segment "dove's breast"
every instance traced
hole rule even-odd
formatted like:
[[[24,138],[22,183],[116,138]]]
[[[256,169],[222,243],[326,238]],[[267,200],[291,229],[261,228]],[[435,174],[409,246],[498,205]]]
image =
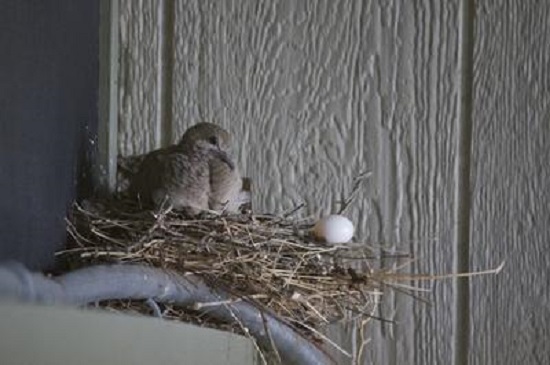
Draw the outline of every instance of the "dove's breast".
[[[209,208],[215,210],[220,210],[224,208],[224,206],[227,211],[234,212],[238,210],[239,204],[231,204],[236,201],[236,199],[242,188],[242,179],[238,168],[230,169],[226,164],[219,160],[215,159],[210,161],[210,185]]]

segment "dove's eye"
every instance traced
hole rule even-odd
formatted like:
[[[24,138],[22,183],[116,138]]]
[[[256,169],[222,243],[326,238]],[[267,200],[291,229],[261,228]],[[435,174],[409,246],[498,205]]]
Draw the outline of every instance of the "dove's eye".
[[[212,144],[213,145],[217,146],[219,145],[219,141],[217,136],[212,136],[208,138],[208,142]]]

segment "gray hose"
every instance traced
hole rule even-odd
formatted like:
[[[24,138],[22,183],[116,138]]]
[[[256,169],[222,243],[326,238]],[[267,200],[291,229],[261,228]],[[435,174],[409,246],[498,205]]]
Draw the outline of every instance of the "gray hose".
[[[182,275],[154,268],[135,265],[101,265],[85,268],[54,278],[48,278],[40,273],[32,273],[21,265],[13,264],[0,265],[0,297],[11,297],[22,301],[36,303],[82,305],[108,299],[146,299],[151,298],[159,302],[177,303],[184,306],[192,306],[198,303],[209,303],[229,300],[227,293],[210,288],[205,282],[195,275]],[[326,353],[271,314],[261,310],[246,301],[236,301],[232,303],[206,307],[209,316],[231,323],[237,320],[254,336],[260,345],[268,347],[274,344],[284,364],[327,364],[334,363]]]

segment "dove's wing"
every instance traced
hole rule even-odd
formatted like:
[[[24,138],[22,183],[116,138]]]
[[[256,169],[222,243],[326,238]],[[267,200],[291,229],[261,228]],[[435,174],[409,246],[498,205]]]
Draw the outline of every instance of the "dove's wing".
[[[173,148],[169,147],[168,148],[156,150],[149,153],[145,156],[137,173],[133,175],[130,183],[129,192],[135,196],[138,196],[141,201],[146,204],[154,204],[159,205],[166,196],[170,187],[170,181],[169,176],[173,169]]]

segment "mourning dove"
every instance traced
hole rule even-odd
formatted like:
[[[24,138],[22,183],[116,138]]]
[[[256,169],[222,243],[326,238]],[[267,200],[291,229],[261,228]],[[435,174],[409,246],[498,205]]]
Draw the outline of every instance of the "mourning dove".
[[[229,133],[217,125],[209,123],[200,123],[188,129],[177,144],[166,148],[153,151],[141,158],[134,158],[139,164],[139,170],[130,178],[129,191],[131,195],[138,196],[143,203],[158,207],[164,204],[168,204],[177,209],[182,209],[191,214],[195,214],[202,210],[210,209],[219,211],[225,209],[232,211],[237,211],[241,203],[240,192],[242,188],[242,180],[230,154],[230,137]]]
[[[219,159],[209,159],[210,190],[209,195],[209,209],[219,211],[237,212],[241,204],[249,201],[249,197],[246,192],[242,192],[242,179],[239,171],[237,167],[231,168],[225,163]],[[220,149],[231,155],[231,135],[224,129],[212,123],[199,123],[186,131],[182,139],[197,139],[204,135],[214,134],[218,136]]]

